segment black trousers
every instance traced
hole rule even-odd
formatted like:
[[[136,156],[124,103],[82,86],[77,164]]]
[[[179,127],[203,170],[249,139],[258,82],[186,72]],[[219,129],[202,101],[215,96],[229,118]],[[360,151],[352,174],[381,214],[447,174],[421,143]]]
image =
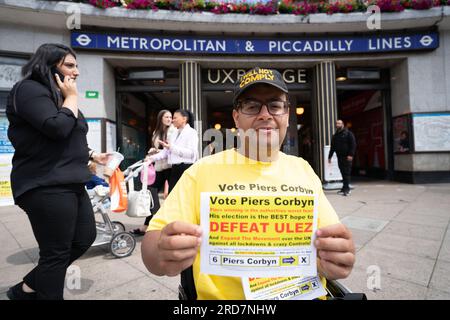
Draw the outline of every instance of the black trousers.
[[[178,181],[181,177],[185,170],[186,170],[193,164],[187,163],[180,163],[182,164],[178,164],[172,165],[171,174],[169,180],[169,193],[172,191]]]
[[[82,184],[51,187],[40,187],[29,191],[19,197],[16,202],[27,214],[31,224],[33,232],[39,246],[39,260],[37,266],[23,278],[25,284],[37,292],[37,299],[46,300],[62,300],[63,296],[66,270],[74,261],[84,254],[94,241],[96,237],[96,229],[94,215],[90,200]]]
[[[158,193],[158,189],[153,187],[154,186],[149,186],[148,189],[150,192],[153,199],[153,208],[150,209],[151,215],[147,216],[145,220],[144,225],[148,226],[150,221],[155,213],[160,209],[160,205]]]
[[[158,193],[159,192],[164,190],[165,182],[169,180],[170,176],[171,169],[170,168],[168,169],[164,169],[166,170],[156,172],[156,175],[155,182],[150,186],[148,188],[151,193],[154,203],[154,207],[150,210],[152,214],[145,219],[144,225],[148,226],[150,221],[155,213],[159,210],[160,206],[159,198]]]
[[[178,181],[181,177],[184,171],[193,164],[187,164],[183,163],[181,164],[172,165],[172,166],[168,180],[169,186],[169,193],[170,193]],[[158,182],[158,173],[157,173],[155,182],[149,189],[151,193],[154,200],[154,207],[151,211],[152,215],[148,216],[143,224],[148,225],[154,214],[159,210],[160,206],[157,188],[155,187],[155,183]],[[162,188],[164,188],[164,182],[166,181],[161,178]]]
[[[341,157],[339,155],[338,160],[338,164],[341,174],[343,178],[343,184],[342,191],[350,191],[350,188],[349,188],[351,173],[352,161],[347,160],[347,156]]]
[[[152,185],[152,187],[157,189],[158,191],[159,192],[164,191],[165,183],[167,181],[169,181],[171,172],[171,168],[169,168],[164,170],[156,172],[156,176],[155,181]]]

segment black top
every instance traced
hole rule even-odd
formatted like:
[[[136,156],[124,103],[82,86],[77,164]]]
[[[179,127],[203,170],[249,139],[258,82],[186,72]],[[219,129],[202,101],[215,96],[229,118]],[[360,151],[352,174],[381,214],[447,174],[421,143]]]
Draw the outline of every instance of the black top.
[[[52,98],[50,90],[39,82],[32,80],[24,80],[20,86],[15,85],[8,97],[6,112],[9,121],[8,136],[15,150],[12,161],[11,184],[14,200],[24,193],[36,187],[87,183],[91,175],[87,166],[89,158],[89,154],[86,136],[88,131],[88,126],[84,117],[79,110],[77,119],[69,108],[58,108]],[[12,97],[17,86],[15,105],[14,106]]]
[[[334,152],[336,152],[337,156],[340,157],[354,156],[356,149],[356,141],[353,133],[346,128],[342,130],[338,131],[334,134],[332,138],[331,145],[328,157],[330,160],[332,157]]]
[[[407,138],[403,139],[400,139],[399,144],[404,150],[404,151],[408,151],[409,149],[409,139]]]

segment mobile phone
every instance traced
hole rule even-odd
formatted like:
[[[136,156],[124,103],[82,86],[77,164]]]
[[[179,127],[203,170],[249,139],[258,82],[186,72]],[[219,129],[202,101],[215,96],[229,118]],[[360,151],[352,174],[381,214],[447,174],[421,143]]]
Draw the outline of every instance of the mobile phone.
[[[62,83],[63,82],[64,82],[65,75],[60,72],[56,67],[52,67],[51,69],[52,75],[53,75],[57,74],[59,77]]]

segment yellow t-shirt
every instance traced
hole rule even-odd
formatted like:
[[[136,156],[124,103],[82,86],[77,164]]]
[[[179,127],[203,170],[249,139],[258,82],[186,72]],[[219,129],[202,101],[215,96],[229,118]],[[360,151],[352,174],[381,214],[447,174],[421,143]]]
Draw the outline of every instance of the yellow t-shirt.
[[[313,192],[318,195],[318,228],[338,223],[339,219],[323,192],[321,181],[307,162],[301,158],[280,153],[278,160],[273,162],[260,162],[248,159],[235,150],[231,149],[204,158],[198,161],[185,172],[169,195],[160,209],[150,222],[148,230],[160,230],[169,223],[176,221],[183,221],[200,225],[200,193],[205,192],[227,192],[240,193],[257,192],[270,195],[296,192],[300,194],[309,194]],[[245,298],[240,278],[211,275],[200,273],[200,254],[198,254],[193,265],[193,273],[198,299],[221,299],[244,300]]]

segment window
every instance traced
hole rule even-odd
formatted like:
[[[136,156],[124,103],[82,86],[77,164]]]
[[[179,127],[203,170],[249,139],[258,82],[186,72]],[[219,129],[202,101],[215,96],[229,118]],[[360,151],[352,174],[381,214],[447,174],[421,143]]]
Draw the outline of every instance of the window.
[[[7,98],[9,92],[16,82],[18,82],[21,78],[21,70],[22,66],[26,64],[27,60],[22,58],[4,56],[0,56],[0,115],[5,113]]]

